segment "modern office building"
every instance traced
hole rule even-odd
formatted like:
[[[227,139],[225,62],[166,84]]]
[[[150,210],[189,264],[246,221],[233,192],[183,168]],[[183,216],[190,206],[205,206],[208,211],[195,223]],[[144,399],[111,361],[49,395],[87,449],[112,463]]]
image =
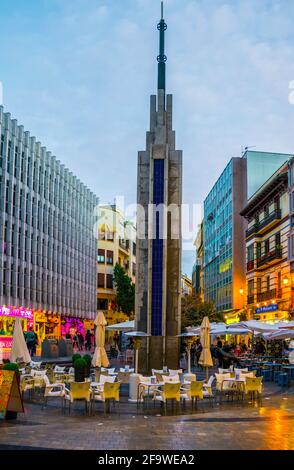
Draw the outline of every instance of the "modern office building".
[[[288,164],[285,163],[261,186],[248,201],[240,214],[248,220],[248,227],[246,231],[246,269],[247,291],[247,302],[246,309],[248,318],[260,319],[264,321],[279,321],[288,319],[292,301],[290,265],[288,257],[288,238],[290,250],[289,256],[291,260],[291,244],[288,191]]]
[[[93,228],[95,223],[94,209],[98,202],[96,196],[76,177],[19,124],[0,108],[0,294],[0,331],[3,347],[9,347],[15,317],[19,316],[26,327],[33,324],[40,340],[49,335],[59,336],[63,326],[70,323],[71,318],[90,319],[94,317],[96,310],[96,268],[97,248]]]
[[[232,158],[208,195],[204,202],[204,299],[215,303],[216,309],[229,313],[242,307],[242,297],[239,292],[245,284],[245,253],[243,240],[245,227],[245,222],[239,214],[246,200],[246,160],[241,158]]]
[[[97,269],[98,275],[97,298],[97,308],[105,312],[108,323],[117,323],[126,319],[122,312],[117,312],[115,300],[116,297],[115,288],[113,284],[113,274],[115,265],[118,264],[123,267],[125,271],[135,285],[136,277],[136,229],[133,223],[125,219],[124,214],[118,209],[116,205],[99,205],[99,228]]]
[[[202,300],[204,300],[204,225],[202,221],[199,227],[196,238],[195,242],[196,250],[196,261],[193,267],[192,276],[192,283],[194,292],[199,295]]]
[[[236,313],[245,308],[246,301],[244,293],[246,288],[246,261],[245,238],[246,220],[240,216],[240,212],[246,206],[247,201],[278,168],[289,159],[291,155],[246,150],[241,158],[232,158],[206,198],[204,204],[204,298],[215,303],[217,310],[223,311],[229,321],[237,320]]]

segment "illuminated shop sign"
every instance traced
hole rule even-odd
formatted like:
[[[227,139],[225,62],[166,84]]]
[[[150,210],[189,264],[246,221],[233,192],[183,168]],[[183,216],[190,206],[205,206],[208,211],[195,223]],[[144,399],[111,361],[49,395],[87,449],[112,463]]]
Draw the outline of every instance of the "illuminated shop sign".
[[[256,309],[256,313],[258,314],[262,313],[271,312],[278,310],[278,305],[276,304],[269,304],[271,305],[262,306]]]
[[[13,317],[18,317],[26,319],[33,319],[33,311],[25,308],[0,306],[0,316]]]
[[[222,273],[226,272],[231,268],[232,264],[232,260],[228,258],[226,259],[221,263],[220,262],[219,268],[219,272]]]
[[[13,338],[11,337],[0,337],[0,351],[3,350],[10,350],[12,347],[12,342]]]

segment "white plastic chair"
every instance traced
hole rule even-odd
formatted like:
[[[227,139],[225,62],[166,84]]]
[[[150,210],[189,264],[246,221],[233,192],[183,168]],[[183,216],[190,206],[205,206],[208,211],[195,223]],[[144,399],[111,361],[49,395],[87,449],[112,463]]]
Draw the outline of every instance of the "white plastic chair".
[[[43,378],[45,386],[44,395],[44,401],[42,409],[46,404],[47,406],[48,397],[52,397],[54,398],[58,397],[62,398],[62,410],[64,406],[65,386],[63,383],[53,383],[51,384],[47,375],[46,374]]]
[[[42,363],[42,361],[38,362],[34,361],[31,361],[30,364],[29,364],[32,369],[38,369],[38,371],[41,367]]]

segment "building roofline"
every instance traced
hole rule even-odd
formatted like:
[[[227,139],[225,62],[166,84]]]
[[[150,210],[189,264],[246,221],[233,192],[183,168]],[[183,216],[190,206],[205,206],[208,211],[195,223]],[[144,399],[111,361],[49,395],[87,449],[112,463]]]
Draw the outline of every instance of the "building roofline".
[[[288,163],[286,160],[281,166],[251,197],[247,202],[247,204],[240,213],[241,216],[246,217],[250,217],[255,210],[262,204],[267,197],[277,190],[279,184],[282,184],[286,182],[288,178]]]

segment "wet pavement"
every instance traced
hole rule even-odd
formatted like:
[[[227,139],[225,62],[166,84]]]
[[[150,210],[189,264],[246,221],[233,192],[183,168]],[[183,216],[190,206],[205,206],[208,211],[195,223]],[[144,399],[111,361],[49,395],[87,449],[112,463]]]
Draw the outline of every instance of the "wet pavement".
[[[103,449],[164,450],[239,449],[294,450],[294,388],[282,389],[266,386],[262,404],[248,402],[240,403],[215,403],[213,409],[207,401],[198,405],[198,409],[192,412],[188,404],[185,411],[178,414],[172,414],[172,409],[168,409],[168,416],[163,416],[159,405],[154,409],[152,404],[147,411],[140,409],[137,414],[136,404],[129,403],[126,397],[122,398],[120,409],[112,407],[109,415],[104,415],[102,404],[97,404],[95,415],[87,416],[83,403],[78,403],[73,407],[70,415],[61,412],[61,402],[55,399],[48,402],[47,407],[43,409],[36,399],[25,403],[25,415],[19,414],[17,421],[0,421],[0,449],[16,449],[20,448],[37,449]]]

